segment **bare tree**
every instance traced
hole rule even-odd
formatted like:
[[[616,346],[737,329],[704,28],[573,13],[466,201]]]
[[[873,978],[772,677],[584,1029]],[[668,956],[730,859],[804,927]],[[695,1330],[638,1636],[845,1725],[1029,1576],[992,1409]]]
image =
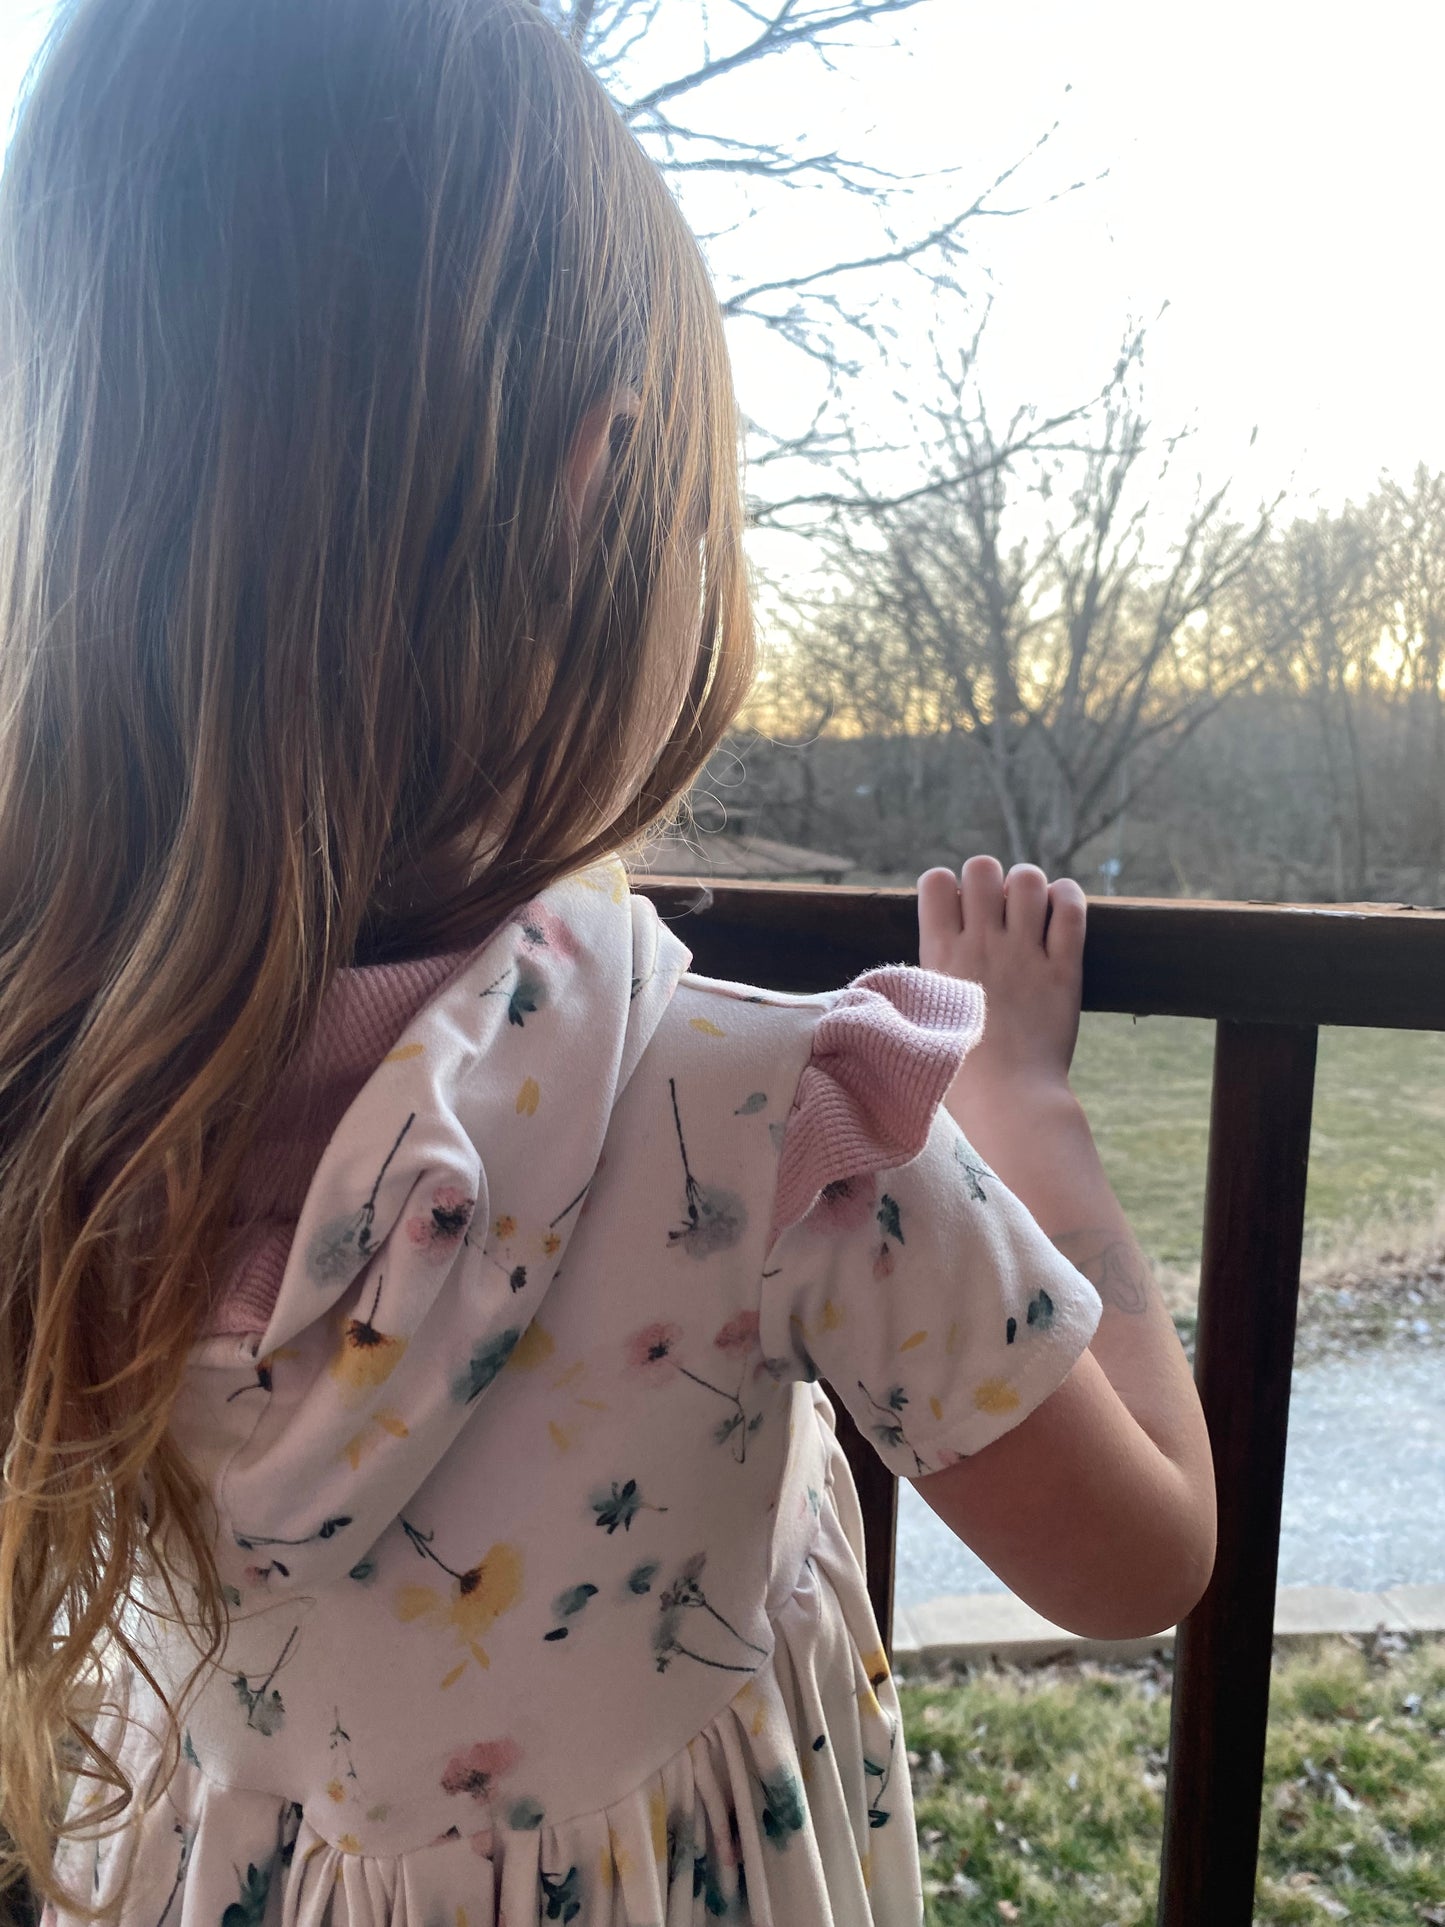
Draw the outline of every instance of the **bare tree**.
[[[1057,868],[1116,821],[1206,718],[1259,671],[1260,651],[1249,630],[1229,620],[1227,603],[1266,535],[1268,508],[1242,526],[1228,514],[1227,487],[1197,491],[1178,531],[1161,541],[1153,505],[1161,474],[1150,471],[1148,426],[1137,391],[1142,335],[1129,339],[1097,404],[1076,423],[1070,440],[1018,451],[1031,426],[1023,413],[996,427],[967,363],[938,422],[945,475],[912,498],[840,519],[833,540],[833,567],[845,587],[799,633],[794,654],[801,678],[829,677],[842,728],[917,744],[944,737],[986,774],[1008,858]],[[1165,450],[1164,469],[1178,453],[1178,439]]]
[[[858,464],[884,451],[864,446],[845,391],[890,355],[897,302],[908,291],[932,303],[963,295],[970,232],[978,223],[1023,213],[1025,203],[1003,198],[1029,160],[1048,142],[1052,128],[979,191],[961,190],[954,178],[904,176],[873,159],[783,133],[749,131],[737,112],[739,82],[762,66],[798,65],[800,88],[931,0],[666,0],[536,0],[541,9],[583,54],[636,134],[689,205],[699,184],[731,184],[736,194],[718,229],[705,235],[726,316],[757,325],[810,364],[816,407],[802,430],[754,421],[750,460],[760,520],[808,518],[859,497]],[[817,190],[852,198],[859,245],[840,255],[809,240],[812,223],[801,219],[790,228],[798,261],[758,274],[755,248],[731,246],[728,229],[780,208],[788,197]],[[774,473],[797,474],[800,462],[843,467],[838,477],[821,488],[774,487]],[[1038,196],[1036,206],[1077,190],[1078,182]]]
[[[1441,687],[1445,666],[1445,475],[1418,465],[1408,486],[1386,478],[1367,506],[1377,557],[1377,575],[1386,631],[1394,642],[1398,663],[1397,687],[1404,699],[1407,729],[1403,763],[1408,768],[1424,764],[1424,781],[1416,785],[1420,821],[1411,827],[1423,842],[1434,901],[1445,895],[1445,704]]]
[[[1371,861],[1371,814],[1360,710],[1371,689],[1371,655],[1380,633],[1379,571],[1383,556],[1368,518],[1350,506],[1339,514],[1297,519],[1258,549],[1234,599],[1235,621],[1252,635],[1280,678],[1306,698],[1314,714],[1330,799],[1332,857],[1336,897],[1366,895]]]

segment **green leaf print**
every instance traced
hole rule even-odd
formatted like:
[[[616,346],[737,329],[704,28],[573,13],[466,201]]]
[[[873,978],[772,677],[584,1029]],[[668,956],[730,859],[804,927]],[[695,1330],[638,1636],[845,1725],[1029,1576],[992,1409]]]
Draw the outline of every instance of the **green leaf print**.
[[[684,1643],[681,1634],[684,1615],[700,1612],[719,1626],[739,1646],[760,1657],[767,1657],[767,1649],[747,1639],[710,1601],[700,1581],[707,1557],[705,1551],[692,1554],[659,1596],[659,1619],[652,1638],[656,1670],[666,1672],[675,1658],[686,1658],[718,1670],[751,1673],[757,1671],[757,1660],[741,1662],[705,1654]]]
[[[189,1729],[187,1727],[183,1739],[183,1757],[192,1765],[199,1768],[200,1764],[199,1758],[196,1752]]]
[[[764,1796],[762,1823],[767,1837],[779,1848],[786,1847],[792,1835],[802,1830],[805,1820],[800,1785],[790,1769],[782,1767],[760,1781]]]
[[[545,1903],[544,1920],[567,1923],[575,1920],[581,1911],[579,1870],[573,1865],[564,1875],[550,1875],[539,1869],[539,1878]]]
[[[552,1601],[552,1611],[555,1616],[562,1619],[573,1617],[584,1610],[589,1601],[598,1593],[598,1587],[588,1582],[583,1582],[564,1590]],[[564,1624],[553,1628],[542,1636],[546,1642],[556,1642],[567,1638],[569,1629]]]
[[[532,1831],[540,1827],[544,1816],[542,1808],[538,1802],[529,1798],[522,1798],[513,1804],[508,1814],[508,1824],[515,1831]]]
[[[299,1625],[292,1629],[271,1670],[254,1688],[248,1675],[240,1673],[233,1676],[232,1684],[238,1700],[247,1710],[246,1725],[264,1737],[272,1737],[284,1724],[285,1708],[279,1689],[274,1688],[272,1682],[289,1655],[299,1635]]]
[[[706,1852],[695,1857],[693,1872],[693,1897],[702,1896],[706,1912],[711,1916],[719,1918],[728,1912],[728,1902],[722,1890],[716,1865],[711,1854]]]
[[[987,1203],[987,1197],[982,1181],[985,1177],[992,1177],[993,1173],[973,1155],[964,1141],[956,1140],[954,1148],[954,1155],[963,1172],[968,1196],[972,1202]]]
[[[869,1827],[875,1830],[887,1824],[892,1814],[881,1804],[887,1791],[897,1750],[898,1729],[895,1723],[890,1726],[890,1745],[887,1765],[880,1765],[865,1757],[864,1763],[866,1776],[878,1779],[879,1783],[876,1793],[868,1809]]]
[[[584,1582],[564,1590],[553,1602],[554,1613],[560,1617],[572,1616],[584,1609],[589,1600],[597,1594],[598,1588],[592,1584]]]
[[[635,1595],[644,1595],[650,1592],[652,1583],[659,1569],[659,1563],[655,1561],[637,1566],[627,1577],[626,1585],[629,1592]]]
[[[523,1027],[526,1016],[536,1014],[545,1000],[545,992],[540,980],[520,971],[517,982],[508,1000],[508,1025]]]
[[[460,1403],[469,1404],[488,1388],[503,1368],[522,1335],[517,1328],[509,1328],[479,1342],[472,1354],[467,1369],[452,1382],[452,1394]]]
[[[516,967],[516,977],[510,989],[503,988],[510,971],[478,995],[482,997],[502,996],[506,998],[508,1025],[523,1028],[526,1018],[545,1006],[547,999],[546,988],[543,982],[520,962]]]
[[[873,1436],[883,1445],[897,1449],[906,1449],[912,1453],[919,1475],[928,1469],[906,1434],[900,1415],[909,1402],[904,1388],[900,1385],[890,1387],[881,1401],[872,1394],[860,1379],[858,1388],[880,1419],[872,1425]]]
[[[895,1199],[890,1195],[885,1193],[882,1197],[876,1215],[877,1221],[883,1231],[886,1238],[891,1238],[901,1245],[906,1242],[901,1226],[900,1209]]]
[[[254,1864],[248,1864],[245,1877],[240,1882],[241,1899],[228,1905],[221,1916],[221,1927],[262,1927],[270,1882],[270,1866],[258,1869]]]
[[[629,1532],[634,1518],[640,1510],[646,1509],[661,1513],[666,1512],[669,1508],[652,1504],[642,1498],[635,1479],[629,1479],[621,1485],[613,1481],[608,1492],[594,1495],[589,1502],[596,1516],[596,1524],[611,1536],[619,1527]]]
[[[677,1140],[684,1173],[685,1223],[668,1231],[669,1242],[684,1247],[693,1258],[701,1259],[729,1249],[738,1243],[747,1225],[747,1211],[742,1199],[731,1191],[719,1186],[704,1186],[696,1179],[691,1169],[683,1133],[675,1079],[668,1079]]]
[[[754,1115],[766,1107],[768,1100],[766,1092],[756,1091],[749,1095],[739,1107],[734,1111],[734,1116],[749,1116]]]
[[[1027,1321],[1030,1328],[1042,1331],[1048,1330],[1054,1321],[1055,1313],[1055,1305],[1047,1292],[1041,1289],[1028,1305]]]
[[[358,1211],[329,1223],[316,1235],[308,1256],[309,1269],[322,1285],[353,1277],[371,1257],[375,1248],[375,1223],[377,1198],[386,1173],[415,1120],[415,1112],[407,1117],[379,1170],[368,1197]]]
[[[253,1691],[245,1677],[237,1674],[232,1682],[238,1699],[247,1709],[246,1725],[266,1737],[272,1737],[284,1723],[285,1707],[278,1689],[272,1689],[268,1694],[264,1690]]]

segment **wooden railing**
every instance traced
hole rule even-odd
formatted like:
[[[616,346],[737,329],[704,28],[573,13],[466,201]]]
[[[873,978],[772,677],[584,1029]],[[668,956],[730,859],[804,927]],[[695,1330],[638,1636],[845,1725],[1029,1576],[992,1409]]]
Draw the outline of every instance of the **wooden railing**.
[[[1317,1031],[1323,1025],[1445,1030],[1445,912],[1374,906],[1297,907],[1104,900],[1091,902],[1084,977],[1085,1009],[1213,1019],[1216,1033],[1195,1373],[1212,1441],[1219,1496],[1219,1550],[1210,1590],[1178,1631],[1158,1927],[1249,1927],[1253,1913],[1286,1435],[1304,1213]],[[836,987],[874,965],[917,958],[912,892],[656,881],[643,886],[710,974],[799,992]],[[868,1584],[886,1640],[891,1637],[896,1484],[840,1408],[840,1430],[859,1483],[868,1541]]]

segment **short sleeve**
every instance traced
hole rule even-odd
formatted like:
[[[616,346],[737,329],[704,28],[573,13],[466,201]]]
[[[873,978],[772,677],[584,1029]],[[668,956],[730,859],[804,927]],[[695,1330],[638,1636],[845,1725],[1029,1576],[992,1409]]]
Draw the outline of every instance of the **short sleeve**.
[[[825,1018],[790,1121],[781,1162],[775,1238],[762,1283],[760,1337],[775,1372],[825,1378],[892,1471],[919,1477],[977,1452],[1022,1421],[1058,1387],[1092,1338],[1102,1308],[1097,1294],[975,1152],[940,1101],[981,1026],[981,992],[978,1008],[936,990],[952,981],[902,970],[874,974],[844,994],[855,1001]]]

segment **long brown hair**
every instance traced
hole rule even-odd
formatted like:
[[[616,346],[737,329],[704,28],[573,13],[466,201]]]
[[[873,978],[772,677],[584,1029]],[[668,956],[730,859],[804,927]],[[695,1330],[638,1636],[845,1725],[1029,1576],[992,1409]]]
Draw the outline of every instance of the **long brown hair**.
[[[203,1495],[166,1428],[205,1305],[250,1124],[340,966],[439,950],[473,939],[552,880],[633,836],[688,785],[737,708],[751,672],[735,418],[719,315],[701,259],[662,182],[572,51],[527,0],[70,0],[31,79],[0,184],[0,1443],[0,1829],[0,1867],[53,1896],[50,1857],[66,1775],[79,1762],[118,1812],[134,1789],[87,1734],[77,1694],[102,1646],[136,1664],[125,1604],[139,1572],[167,1574],[203,1656],[217,1652],[225,1626]],[[578,527],[565,480],[581,427],[621,395],[600,507]]]

